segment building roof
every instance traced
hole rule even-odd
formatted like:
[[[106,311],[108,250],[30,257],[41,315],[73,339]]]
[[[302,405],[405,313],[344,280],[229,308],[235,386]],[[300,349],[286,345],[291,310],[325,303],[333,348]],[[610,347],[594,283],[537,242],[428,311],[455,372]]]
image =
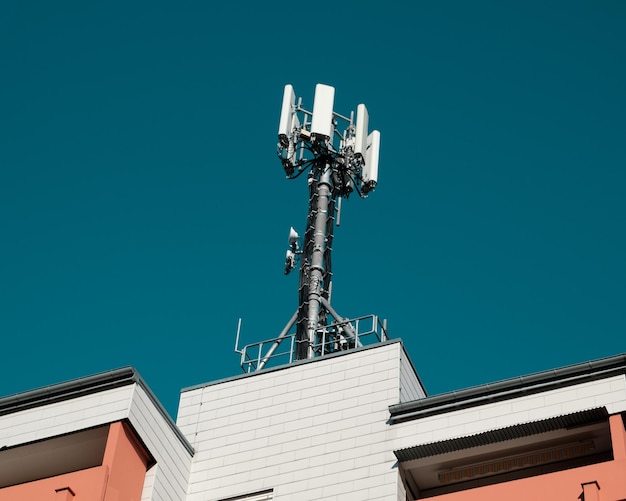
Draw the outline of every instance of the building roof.
[[[340,357],[349,356],[354,353],[363,351],[372,350],[382,346],[399,343],[402,348],[404,356],[415,374],[421,388],[425,391],[424,386],[416,369],[401,338],[392,338],[371,344],[353,348],[343,351],[325,354],[325,355],[303,360],[294,360],[288,363],[276,366],[266,367],[260,370],[245,373],[182,388],[181,393],[192,391],[197,389],[216,385],[226,383],[237,380],[278,371],[288,370],[293,367],[301,365],[312,364]]]
[[[451,392],[390,406],[390,424],[393,424],[448,412],[477,406],[573,385],[626,373],[626,354],[615,356],[550,370]]]
[[[47,386],[0,398],[0,416],[47,405],[101,392],[133,384],[137,384],[145,391],[154,407],[188,452],[193,455],[194,449],[140,375],[133,367],[129,366],[85,377]]]

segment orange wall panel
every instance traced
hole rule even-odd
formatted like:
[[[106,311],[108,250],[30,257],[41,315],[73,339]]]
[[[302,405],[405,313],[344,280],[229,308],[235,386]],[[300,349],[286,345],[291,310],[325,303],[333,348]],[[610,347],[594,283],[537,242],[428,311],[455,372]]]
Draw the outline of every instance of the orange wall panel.
[[[122,422],[111,423],[104,456],[103,464],[108,466],[110,470],[104,501],[139,501],[141,497],[149,456],[128,425]]]
[[[0,489],[0,501],[66,501],[66,499],[80,501],[103,501],[104,490],[108,475],[108,467],[100,466],[49,478],[8,487]],[[61,491],[69,486],[76,497],[72,498],[68,491]]]
[[[128,424],[121,422],[115,422],[110,425],[102,465],[0,489],[0,501],[140,501],[146,470],[151,458],[137,438]]]
[[[428,498],[439,501],[500,501],[504,499],[510,501],[546,500],[553,501],[577,501],[583,493],[584,484],[597,483],[600,500],[611,500],[626,499],[626,460],[616,460],[517,480],[472,489]]]
[[[623,419],[620,414],[616,414],[609,417],[609,420],[612,444],[614,458],[617,460],[626,459],[626,433]]]

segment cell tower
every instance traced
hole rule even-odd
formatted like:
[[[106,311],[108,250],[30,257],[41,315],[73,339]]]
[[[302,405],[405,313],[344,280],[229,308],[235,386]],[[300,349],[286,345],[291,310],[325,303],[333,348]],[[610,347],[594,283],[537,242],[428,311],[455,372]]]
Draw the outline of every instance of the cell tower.
[[[331,305],[332,275],[331,256],[334,231],[340,212],[341,200],[355,192],[364,199],[377,186],[380,134],[377,130],[368,133],[369,116],[365,104],[358,104],[356,114],[351,112],[349,118],[333,111],[335,88],[320,83],[316,87],[312,111],[307,111],[291,85],[285,85],[278,131],[278,154],[287,178],[294,180],[306,172],[308,176],[309,206],[306,229],[303,240],[292,227],[289,234],[284,271],[288,274],[300,263],[298,308],[278,337],[238,349],[240,323],[238,329],[235,350],[241,354],[241,365],[245,372],[262,369],[270,360],[284,362],[307,359],[353,348],[386,338],[386,326],[373,315],[352,319],[341,318]],[[277,352],[280,344],[290,339],[289,349]]]

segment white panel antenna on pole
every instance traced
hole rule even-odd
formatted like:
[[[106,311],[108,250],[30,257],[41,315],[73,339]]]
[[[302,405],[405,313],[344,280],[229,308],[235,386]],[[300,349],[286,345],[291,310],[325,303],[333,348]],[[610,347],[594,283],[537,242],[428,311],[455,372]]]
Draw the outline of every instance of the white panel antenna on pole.
[[[380,132],[375,129],[368,137],[368,147],[366,152],[365,165],[363,169],[363,177],[364,191],[370,191],[376,186],[378,175],[379,154],[380,146]]]
[[[297,118],[294,111],[296,96],[292,85],[288,84],[285,85],[278,132],[279,140],[285,147],[288,143],[288,137],[291,136],[294,118]]]
[[[332,138],[333,123],[332,125],[335,88],[324,84],[317,84],[316,86],[311,127],[311,133],[319,137],[317,141]]]
[[[369,117],[367,109],[364,104],[359,104],[357,108],[355,132],[355,144],[354,153],[360,160],[364,161],[367,148],[368,132],[368,125]]]

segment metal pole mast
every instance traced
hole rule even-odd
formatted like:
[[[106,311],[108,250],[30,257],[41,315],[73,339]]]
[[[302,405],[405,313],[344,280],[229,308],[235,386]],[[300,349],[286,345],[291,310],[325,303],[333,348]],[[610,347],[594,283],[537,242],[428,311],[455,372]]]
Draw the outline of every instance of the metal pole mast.
[[[310,198],[308,225],[306,234],[304,247],[306,255],[302,258],[300,277],[300,290],[306,292],[300,293],[299,310],[299,320],[297,332],[297,359],[313,358],[314,354],[313,348],[316,344],[316,334],[320,323],[325,324],[326,316],[322,310],[322,298],[328,298],[330,293],[330,256],[331,248],[328,244],[332,239],[334,224],[334,203],[333,188],[331,180],[332,167],[325,163],[321,169],[316,169],[311,172],[310,183],[313,194]]]
[[[301,261],[296,331],[296,360],[307,359],[328,351],[328,343],[348,345],[355,336],[351,327],[347,323],[338,335],[342,340],[325,338],[328,313],[337,321],[341,321],[330,304],[330,296],[332,272],[331,261],[332,241],[334,234],[336,204],[339,197],[347,197],[354,192],[364,198],[375,188],[377,181],[380,134],[377,130],[368,134],[368,112],[363,104],[358,105],[355,122],[353,111],[348,118],[333,111],[335,88],[322,84],[317,84],[312,112],[304,110],[301,99],[297,100],[292,85],[285,86],[278,137],[278,154],[288,179],[295,179],[308,170],[309,198],[309,209],[303,245],[300,247],[300,237],[292,228],[289,239],[290,246],[286,256],[285,271],[286,275],[294,268],[297,260]],[[341,121],[346,126],[342,133],[338,128]],[[352,346],[358,341],[353,339]]]

